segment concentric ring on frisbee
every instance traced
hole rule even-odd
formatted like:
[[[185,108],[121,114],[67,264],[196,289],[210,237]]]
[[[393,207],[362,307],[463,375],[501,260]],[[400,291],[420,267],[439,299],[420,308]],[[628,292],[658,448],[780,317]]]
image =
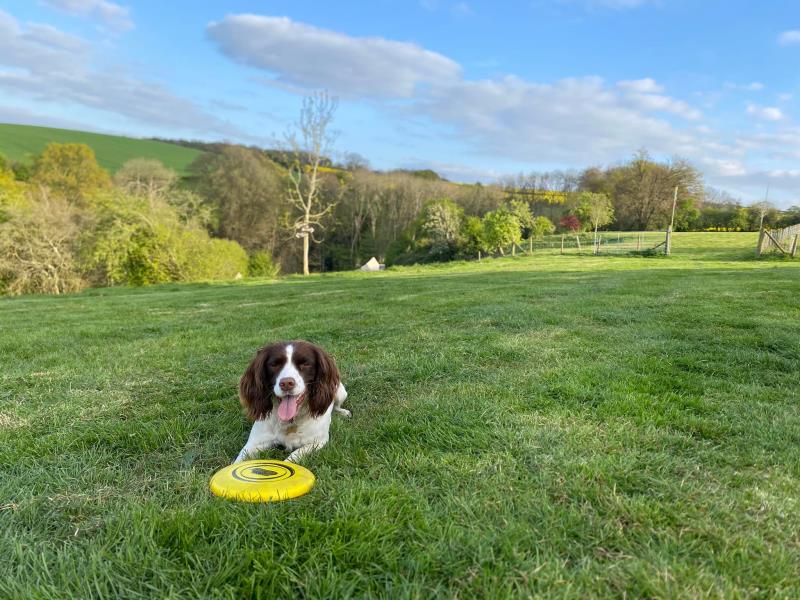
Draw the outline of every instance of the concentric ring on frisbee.
[[[223,498],[252,502],[265,502],[285,500],[306,494],[315,484],[315,476],[308,469],[290,462],[274,460],[249,460],[230,465],[216,472],[212,477],[209,484],[212,493]]]

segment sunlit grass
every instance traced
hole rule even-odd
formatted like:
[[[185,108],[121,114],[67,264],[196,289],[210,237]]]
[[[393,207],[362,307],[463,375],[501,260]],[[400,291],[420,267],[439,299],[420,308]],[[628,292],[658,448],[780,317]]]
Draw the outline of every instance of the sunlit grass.
[[[800,509],[800,261],[755,261],[752,234],[677,234],[673,257],[535,256],[244,284],[164,286],[144,289],[103,289],[61,298],[27,297],[0,301],[0,466],[0,597],[409,597],[596,596],[675,597],[798,596]],[[349,389],[353,420],[334,419],[330,445],[306,462],[319,478],[310,495],[287,503],[255,506],[216,499],[206,489],[210,475],[237,454],[248,432],[236,400],[236,381],[258,345],[280,338],[306,338],[322,344],[336,356]]]

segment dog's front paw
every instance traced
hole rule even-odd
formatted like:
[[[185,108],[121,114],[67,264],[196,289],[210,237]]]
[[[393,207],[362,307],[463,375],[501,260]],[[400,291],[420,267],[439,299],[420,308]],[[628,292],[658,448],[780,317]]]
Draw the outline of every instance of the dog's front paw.
[[[350,418],[352,415],[351,411],[347,409],[337,407],[337,408],[334,409],[337,413],[342,415],[347,418]]]

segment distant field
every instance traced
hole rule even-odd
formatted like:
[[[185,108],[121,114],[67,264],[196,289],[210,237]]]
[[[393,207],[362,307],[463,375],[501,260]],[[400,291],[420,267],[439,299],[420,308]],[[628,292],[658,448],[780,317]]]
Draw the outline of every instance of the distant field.
[[[0,153],[14,160],[21,160],[39,153],[51,142],[66,143],[85,143],[93,149],[100,164],[112,173],[119,169],[124,162],[133,158],[154,158],[184,176],[188,166],[201,152],[169,143],[79,131],[12,124],[0,124]]]
[[[0,598],[800,598],[800,410],[800,260],[754,260],[755,233],[676,234],[672,257],[633,257],[550,254],[392,269],[374,274],[354,272],[210,285],[169,285],[138,289],[98,289],[63,297],[0,299]],[[321,343],[338,358],[354,418],[334,418],[330,444],[306,462],[318,483],[308,496],[275,505],[238,504],[211,496],[208,477],[236,456],[248,433],[235,393],[238,378],[260,343],[283,338],[307,338]]]

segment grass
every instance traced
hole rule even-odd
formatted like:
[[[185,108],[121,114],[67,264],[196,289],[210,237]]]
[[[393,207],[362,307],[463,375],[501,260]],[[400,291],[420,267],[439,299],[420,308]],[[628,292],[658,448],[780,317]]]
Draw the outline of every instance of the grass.
[[[65,297],[26,297],[0,301],[0,466],[0,596],[11,598],[474,597],[766,597],[800,597],[800,261],[753,260],[754,234],[676,234],[673,257],[637,258],[541,255],[468,263],[220,285],[176,285],[139,289],[101,289]],[[323,344],[337,357],[350,397],[353,420],[334,419],[330,445],[306,461],[319,478],[311,494],[290,502],[261,506],[212,498],[207,479],[236,455],[248,433],[236,399],[236,381],[259,344],[279,338],[306,338]]]
[[[158,160],[181,175],[186,175],[188,165],[202,152],[173,144],[149,140],[71,130],[12,124],[0,124],[0,153],[14,160],[27,160],[43,151],[48,143],[85,143],[93,149],[100,165],[113,174],[128,160],[135,158],[150,158]]]

